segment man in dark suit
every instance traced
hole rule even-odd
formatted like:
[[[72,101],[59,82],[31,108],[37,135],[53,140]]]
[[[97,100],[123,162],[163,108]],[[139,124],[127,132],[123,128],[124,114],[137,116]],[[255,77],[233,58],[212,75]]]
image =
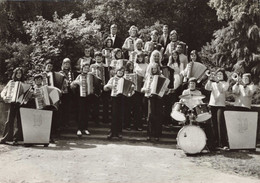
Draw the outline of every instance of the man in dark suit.
[[[112,24],[110,27],[110,33],[109,37],[111,37],[113,41],[113,46],[111,47],[116,48],[120,48],[121,50],[122,46],[122,42],[123,43],[121,38],[117,35],[117,26],[116,24]]]
[[[164,48],[164,52],[162,53],[165,53],[166,48],[168,44],[170,41],[168,31],[168,25],[164,25],[163,28],[163,33],[159,38],[159,42]]]

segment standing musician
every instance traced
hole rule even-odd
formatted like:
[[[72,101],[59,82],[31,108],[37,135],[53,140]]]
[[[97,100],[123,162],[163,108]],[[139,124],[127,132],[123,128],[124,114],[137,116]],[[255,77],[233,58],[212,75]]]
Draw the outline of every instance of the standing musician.
[[[102,54],[105,59],[105,62],[106,66],[110,66],[112,58],[112,54],[113,46],[112,48],[113,42],[112,38],[109,37],[105,39],[103,48],[102,50]]]
[[[227,76],[224,69],[221,68],[216,71],[216,75],[215,79],[213,74],[212,73],[208,81],[205,86],[205,89],[211,92],[209,104],[212,116],[212,124],[215,137],[215,142],[217,143],[212,145],[215,146],[222,148],[227,146],[228,145],[227,138],[227,132],[226,128],[224,115],[224,111],[226,104],[225,102],[226,98],[226,91],[227,91],[229,87],[229,83],[227,81]]]
[[[64,75],[65,79],[64,80],[64,84],[62,92],[60,110],[60,118],[63,124],[61,125],[65,126],[63,127],[68,126],[70,118],[71,98],[72,100],[73,95],[72,91],[70,87],[71,82],[74,80],[74,76],[71,70],[71,62],[69,58],[64,58],[62,64],[60,73]]]
[[[126,94],[123,93],[125,89],[124,83],[129,80],[127,80],[123,78],[125,70],[125,68],[123,67],[118,67],[120,68],[116,68],[116,75],[110,79],[106,85],[104,86],[104,90],[107,91],[111,90],[112,106],[112,118],[111,129],[109,135],[106,137],[109,139],[116,137],[121,138],[123,119],[125,119],[124,109],[125,99],[126,95],[128,95],[132,89],[133,88],[133,84],[132,82],[128,82],[131,86],[126,86],[131,89],[131,90],[126,90]]]
[[[162,30],[163,34],[159,37],[159,42],[162,46],[164,49],[163,54],[165,53],[167,45],[170,43],[170,38],[168,32],[168,25],[163,25],[163,29]]]
[[[41,109],[46,110],[52,110],[53,112],[51,128],[50,141],[50,143],[54,143],[54,135],[56,134],[57,126],[57,120],[58,116],[57,112],[60,100],[61,92],[58,88],[50,86],[43,85],[43,75],[41,74],[35,74],[34,77],[34,83],[35,83],[31,90],[29,92],[33,94],[30,96],[27,106],[31,108]],[[53,97],[50,97],[48,89],[49,90],[55,90]]]
[[[90,111],[90,101],[93,96],[89,95],[92,93],[88,92],[92,89],[89,87],[92,87],[89,82],[91,82],[89,78],[90,77],[91,77],[90,69],[90,65],[86,63],[87,64],[83,64],[81,71],[81,74],[77,76],[77,78],[71,83],[71,87],[76,88],[74,87],[79,86],[79,91],[78,96],[79,94],[78,100],[79,110],[77,124],[78,125],[77,136],[81,137],[83,133],[87,135],[91,134],[90,133],[88,130],[88,115]]]
[[[123,121],[124,122],[123,127],[124,128],[130,131],[131,129],[131,127],[130,127],[132,123],[133,115],[132,116],[133,112],[134,96],[132,95],[128,95],[130,96],[125,97],[124,112],[125,113],[124,117],[125,117]],[[124,78],[133,81],[131,82],[135,82],[131,79],[133,79],[133,77],[127,77],[127,75],[131,75],[134,76],[134,72],[133,74],[134,68],[134,62],[128,61],[126,65],[125,70]]]
[[[97,86],[102,92],[91,97],[90,102],[91,103],[93,104],[93,110],[91,115],[93,116],[93,119],[96,123],[97,125],[99,122],[99,100],[101,99],[102,104],[103,108],[102,121],[104,123],[108,123],[109,99],[110,99],[109,92],[103,91],[102,90],[103,86],[107,83],[110,77],[109,68],[108,66],[103,63],[103,57],[101,52],[100,51],[96,51],[98,52],[95,52],[95,59],[96,63],[91,65],[90,68],[91,72],[95,74],[96,77],[100,79],[101,83],[101,84],[99,87]]]
[[[152,30],[150,34],[151,34],[151,41],[146,42],[144,48],[144,50],[148,56],[149,58],[151,54],[154,50],[158,50],[161,54],[161,55],[163,54],[163,50],[164,50],[162,46],[158,41],[158,38],[159,34],[157,30]]]
[[[84,63],[85,65],[85,63],[90,65],[94,63],[93,57],[94,55],[94,51],[92,47],[86,46],[84,49],[84,56],[78,60],[76,66],[75,65],[77,73],[81,74],[79,73],[81,73],[81,68]]]
[[[113,42],[112,47],[115,48],[122,48],[122,39],[118,36],[117,32],[118,28],[117,30],[117,26],[116,24],[112,24],[110,27],[110,36]]]
[[[134,46],[134,51],[132,51],[130,55],[129,60],[133,62],[135,61],[136,57],[137,54],[142,53],[144,52],[143,47],[143,43],[142,39],[138,38],[135,42],[135,46],[134,44],[135,48]]]
[[[4,131],[3,133],[3,137],[0,141],[1,144],[6,144],[7,141],[13,142],[14,140],[14,145],[17,145],[18,141],[23,141],[22,126],[21,122],[20,111],[19,111],[21,103],[15,95],[19,95],[20,92],[18,90],[20,90],[17,86],[17,91],[15,91],[16,86],[15,88],[14,84],[18,85],[24,83],[24,75],[23,71],[21,67],[17,67],[19,68],[14,69],[13,73],[12,78],[7,84],[4,88],[1,93],[1,96],[6,103],[10,103],[10,106],[7,118],[7,120],[5,123]],[[14,129],[15,117],[17,120],[17,130],[14,135]],[[12,97],[13,98],[15,97],[14,101],[12,101]]]
[[[136,26],[132,25],[129,30],[129,35],[131,35],[127,38],[126,39],[124,42],[123,46],[122,47],[123,52],[125,53],[124,56],[127,60],[128,59],[132,51],[134,51],[134,47],[136,39],[137,39],[138,29]]]
[[[151,87],[156,87],[158,84],[159,78],[156,84],[155,82],[153,83],[157,85],[156,86],[152,86],[153,81],[155,77],[156,76],[160,77],[165,78],[162,74],[161,76],[160,68],[158,64],[154,62],[151,66],[150,72],[148,74],[146,78],[146,80],[142,89],[141,90],[145,95],[148,99],[148,126],[147,130],[148,136],[147,140],[151,140],[151,138],[155,138],[156,141],[159,141],[159,139],[162,133],[162,115],[163,105],[162,100],[160,96],[151,92],[153,88]]]
[[[112,52],[112,60],[110,65],[111,69],[110,71],[110,75],[112,78],[115,74],[115,70],[118,65],[119,60],[124,58],[123,55],[123,53],[121,49],[119,48],[115,48]]]
[[[145,104],[144,95],[139,88],[139,86],[138,85],[133,96],[134,100],[133,115],[134,113],[134,128],[140,131],[143,129],[143,125],[142,116],[145,116],[145,110],[147,107],[147,106],[145,107]],[[134,64],[134,73],[136,73],[137,77],[141,79],[142,82],[141,82],[140,86],[143,86],[145,75],[146,77],[146,72],[148,65],[149,64],[145,63],[145,57],[144,53],[138,53],[135,59]]]
[[[44,80],[48,79],[46,80],[48,81],[43,83],[45,83],[49,86],[58,88],[59,90],[64,91],[65,88],[63,87],[67,85],[64,84],[65,77],[64,75],[58,72],[54,72],[53,69],[53,64],[51,60],[49,59],[48,59],[45,64],[45,70],[43,73],[44,76],[47,76],[47,78],[44,77]],[[54,135],[58,135],[58,129],[61,121],[60,116],[61,116],[60,111],[60,110],[56,111],[53,111],[52,129],[51,133],[52,137]]]
[[[252,99],[253,95],[256,91],[257,87],[253,84],[251,78],[251,74],[249,73],[244,73],[242,76],[242,82],[240,82],[238,76],[236,80],[237,80],[236,84],[232,87],[232,93],[236,94],[234,106],[236,106],[236,110],[242,111],[246,111],[251,109]]]

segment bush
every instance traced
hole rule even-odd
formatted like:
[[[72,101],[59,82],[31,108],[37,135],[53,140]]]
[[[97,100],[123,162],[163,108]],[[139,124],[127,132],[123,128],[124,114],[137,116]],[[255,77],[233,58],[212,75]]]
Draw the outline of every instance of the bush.
[[[75,64],[78,59],[83,56],[85,46],[91,46],[99,50],[102,46],[101,33],[99,32],[100,26],[94,22],[87,21],[84,13],[79,18],[72,18],[73,14],[68,14],[60,18],[58,16],[56,12],[53,16],[53,21],[46,20],[41,16],[37,16],[37,21],[24,22],[24,26],[27,34],[31,35],[31,43],[34,48],[30,56],[33,64],[40,63],[44,63],[47,59],[51,59],[54,63],[54,70],[60,69],[61,61],[66,57],[70,58],[72,62],[72,65]]]

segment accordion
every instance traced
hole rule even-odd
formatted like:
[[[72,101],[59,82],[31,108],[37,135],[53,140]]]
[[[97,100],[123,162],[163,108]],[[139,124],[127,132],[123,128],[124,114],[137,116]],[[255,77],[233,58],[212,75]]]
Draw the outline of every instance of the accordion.
[[[107,83],[110,78],[110,68],[108,67],[100,66],[96,66],[98,67],[94,68],[94,70],[96,77],[100,79],[101,80],[103,85],[105,85],[105,83]]]
[[[187,66],[187,78],[195,77],[198,81],[199,84],[201,80],[202,80],[206,70],[207,70],[207,68],[204,64],[197,62],[190,62]]]
[[[134,90],[140,92],[141,92],[141,87],[142,89],[144,77],[141,76],[135,73],[130,73],[132,74],[126,74],[125,73],[124,78],[131,81],[132,83],[133,81],[134,86]]]
[[[27,89],[28,91],[31,85],[29,84],[25,84],[19,81],[11,81],[7,89],[6,98],[7,103],[15,102],[18,103],[22,103],[23,98],[25,93],[26,93]]]
[[[34,89],[35,97],[36,109],[42,109],[46,107],[47,106],[52,106],[58,109],[58,106],[60,98],[60,93],[59,89],[55,88],[56,87],[43,86],[42,87]]]
[[[161,97],[163,96],[170,82],[170,80],[164,77],[162,77],[158,75],[149,75],[146,80],[144,84],[144,88],[149,89],[150,89],[148,93],[147,91],[145,94],[146,97],[148,97],[152,95],[157,95]]]
[[[48,74],[47,72],[48,86],[56,87],[60,89],[60,91],[63,87],[64,85],[63,81],[64,83],[65,76],[62,74],[58,72],[49,72]]]
[[[114,97],[120,94],[124,94],[122,95],[129,97],[133,94],[133,87],[132,89],[133,82],[122,77],[121,78],[115,77],[114,76],[113,83],[113,88],[112,86],[111,96]]]
[[[91,74],[86,74],[88,75],[80,75],[80,84],[81,82],[80,87],[80,97],[86,97],[88,95],[93,94],[100,95],[101,91],[101,80],[99,79],[95,76]]]

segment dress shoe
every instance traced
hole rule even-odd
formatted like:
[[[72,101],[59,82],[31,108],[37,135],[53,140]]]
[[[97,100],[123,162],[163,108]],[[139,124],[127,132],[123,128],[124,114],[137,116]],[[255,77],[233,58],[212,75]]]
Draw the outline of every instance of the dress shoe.
[[[77,136],[80,137],[82,136],[82,134],[81,130],[78,130],[77,132]]]
[[[87,130],[84,131],[86,135],[90,135],[90,132]]]

